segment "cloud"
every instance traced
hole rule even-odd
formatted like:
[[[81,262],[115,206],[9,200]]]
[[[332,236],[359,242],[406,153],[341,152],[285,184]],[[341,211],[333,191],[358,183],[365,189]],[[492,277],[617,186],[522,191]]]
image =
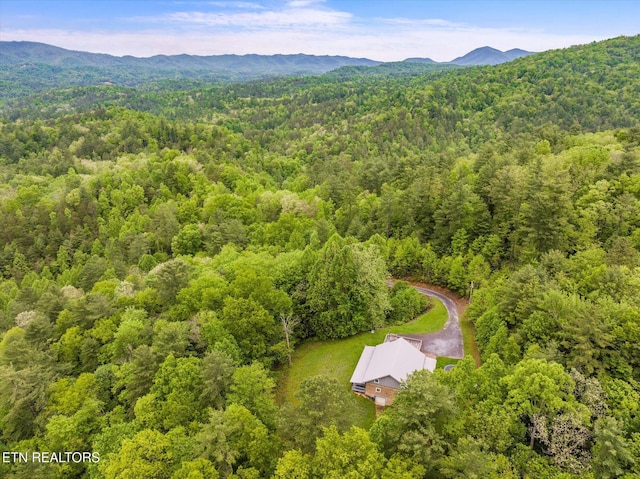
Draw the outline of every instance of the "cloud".
[[[240,13],[232,12],[206,12],[190,11],[170,13],[162,17],[156,18],[156,21],[183,24],[194,24],[208,26],[240,27],[253,29],[260,28],[276,28],[298,26],[333,26],[346,25],[351,18],[351,14],[339,11],[308,8],[297,8],[277,11],[249,12]]]
[[[234,1],[210,1],[206,2],[198,2],[197,4],[207,5],[212,6],[223,8],[248,9],[254,9],[261,10],[266,8],[262,5],[257,3],[250,2]]]
[[[287,6],[294,8],[305,7],[318,3],[324,3],[325,0],[292,0],[287,3]]]
[[[325,0],[293,0],[274,8],[268,8],[260,4],[248,2],[223,1],[201,2],[200,6],[208,5],[215,6],[215,10],[205,8],[177,11],[160,15],[131,17],[126,19],[139,25],[151,25],[164,24],[183,29],[194,28],[210,28],[245,29],[250,30],[276,28],[274,29],[291,28],[322,28],[322,29],[343,27],[352,21],[352,13],[323,7],[318,4]]]
[[[395,18],[377,18],[378,21],[385,24],[408,27],[421,27],[428,26],[448,28],[457,28],[464,27],[466,24],[452,22],[442,19],[413,19],[399,17]]]
[[[266,8],[262,5],[254,2],[232,1],[188,1],[174,1],[173,4],[176,5],[187,5],[208,6],[212,6],[222,8],[251,9],[262,9]]]

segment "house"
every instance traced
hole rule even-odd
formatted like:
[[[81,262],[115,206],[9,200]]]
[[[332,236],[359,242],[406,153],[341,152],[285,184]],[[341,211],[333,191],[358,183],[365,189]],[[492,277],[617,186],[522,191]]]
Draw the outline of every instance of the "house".
[[[436,366],[436,360],[434,356],[426,355],[420,351],[421,341],[388,334],[384,342],[376,346],[366,346],[358,362],[350,381],[354,392],[362,394],[373,399],[380,405],[388,405],[392,404],[396,392],[409,374],[422,369],[433,371]]]

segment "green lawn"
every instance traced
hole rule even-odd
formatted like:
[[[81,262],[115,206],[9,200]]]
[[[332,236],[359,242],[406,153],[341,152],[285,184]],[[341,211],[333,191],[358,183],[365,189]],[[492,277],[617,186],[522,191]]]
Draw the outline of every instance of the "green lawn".
[[[433,298],[434,307],[426,313],[409,323],[385,328],[372,333],[362,333],[352,337],[343,339],[322,341],[317,340],[304,343],[294,353],[292,366],[283,370],[279,378],[277,396],[279,400],[293,402],[295,393],[298,389],[300,383],[304,378],[321,374],[337,378],[344,386],[346,391],[351,391],[351,385],[349,381],[365,345],[373,346],[381,343],[387,333],[405,334],[426,333],[435,332],[443,328],[447,318],[447,310],[439,300]],[[353,424],[368,428],[375,419],[375,408],[373,402],[357,396],[358,404],[363,406],[358,408],[358,414],[354,419]]]
[[[461,359],[453,358],[449,358],[441,356],[438,356],[436,360],[436,369],[440,368],[441,369],[445,367],[446,365],[453,364],[455,365]]]
[[[481,363],[480,355],[479,350],[477,344],[475,340],[475,328],[473,324],[470,320],[463,317],[461,320],[461,327],[463,338],[463,344],[465,355],[471,355],[476,363],[476,367],[480,367]]]

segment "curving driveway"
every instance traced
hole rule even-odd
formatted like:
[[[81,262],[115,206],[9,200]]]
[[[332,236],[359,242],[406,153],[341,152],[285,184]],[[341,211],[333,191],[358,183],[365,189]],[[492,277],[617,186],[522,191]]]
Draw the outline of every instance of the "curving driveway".
[[[448,314],[448,319],[443,329],[434,333],[426,334],[406,334],[405,336],[423,340],[421,352],[452,358],[460,359],[464,357],[464,352],[462,334],[457,305],[451,298],[446,295],[426,287],[412,285],[418,292],[427,296],[436,298],[442,302],[447,310]],[[395,280],[388,280],[387,283],[390,287],[394,285]]]

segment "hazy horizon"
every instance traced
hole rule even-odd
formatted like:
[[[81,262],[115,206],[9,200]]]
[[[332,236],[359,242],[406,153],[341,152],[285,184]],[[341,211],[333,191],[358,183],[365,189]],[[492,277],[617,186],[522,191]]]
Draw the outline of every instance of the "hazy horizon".
[[[4,41],[31,41],[45,43],[72,50],[123,56],[149,57],[160,54],[169,55],[184,54],[204,56],[228,54],[297,54],[345,56],[383,61],[398,61],[410,57],[430,58],[442,62],[451,60],[485,45],[504,51],[516,48],[536,52],[638,33],[638,28],[633,19],[640,17],[640,3],[629,1],[603,2],[548,1],[490,2],[452,1],[341,1],[335,0],[247,1],[96,1],[92,2],[3,0],[0,21],[0,38]]]

